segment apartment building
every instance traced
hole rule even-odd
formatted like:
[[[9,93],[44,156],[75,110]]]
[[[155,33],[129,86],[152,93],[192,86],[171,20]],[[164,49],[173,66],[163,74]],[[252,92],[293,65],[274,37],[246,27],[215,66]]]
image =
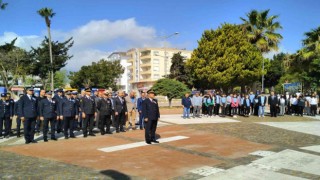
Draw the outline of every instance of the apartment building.
[[[172,56],[176,53],[181,52],[181,55],[187,59],[191,57],[192,51],[178,49],[170,48],[135,48],[127,51],[128,64],[130,64],[128,67],[129,80],[130,88],[136,90],[147,90],[151,88],[156,81],[166,75],[170,74],[171,60]]]
[[[124,67],[124,72],[118,80],[117,78],[117,84],[119,87],[119,89],[121,89],[127,92],[128,92],[130,88],[129,86],[130,86],[128,82],[129,78],[128,73],[128,66],[130,65],[127,60],[128,60],[128,58],[126,52],[114,52],[110,54],[107,59],[109,61],[115,61],[119,60],[121,65]]]

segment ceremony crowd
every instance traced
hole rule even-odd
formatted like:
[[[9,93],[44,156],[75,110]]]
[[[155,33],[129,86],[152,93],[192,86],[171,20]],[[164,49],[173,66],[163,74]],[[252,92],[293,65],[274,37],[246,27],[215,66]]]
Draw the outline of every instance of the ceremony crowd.
[[[33,136],[43,133],[43,140],[47,143],[49,134],[52,140],[57,140],[56,135],[63,132],[65,139],[76,138],[74,131],[82,131],[84,139],[88,136],[95,136],[94,126],[100,131],[101,135],[112,134],[111,129],[112,125],[115,129],[115,133],[125,132],[131,128],[136,131],[136,113],[139,113],[139,126],[140,130],[145,130],[146,143],[151,144],[150,142],[157,143],[155,135],[158,120],[160,119],[159,107],[153,91],[142,92],[138,99],[135,92],[131,92],[126,97],[124,91],[118,91],[115,96],[106,91],[102,92],[95,91],[93,96],[91,89],[87,88],[79,94],[75,91],[71,92],[63,92],[62,88],[54,92],[41,90],[38,98],[35,96],[33,88],[28,88],[25,94],[21,94],[18,101],[15,102],[11,97],[10,93],[2,93],[0,103],[0,139],[7,138],[14,135],[21,137],[21,125],[23,124],[23,131],[26,144],[33,143],[37,143]],[[16,122],[16,133],[13,134],[12,123],[15,116]]]
[[[317,113],[319,102],[319,96],[315,93],[310,94],[308,93],[304,94],[299,91],[299,92],[291,94],[288,93],[284,94],[276,94],[272,91],[270,95],[258,94],[254,94],[252,91],[248,94],[242,94],[236,93],[232,94],[216,93],[209,93],[202,95],[198,92],[191,96],[188,92],[182,100],[183,112],[183,118],[191,118],[190,112],[193,118],[195,118],[219,116],[223,117],[228,116],[237,117],[238,115],[248,117],[252,115],[260,117],[265,117],[265,111],[267,106],[269,108],[271,117],[275,117],[279,116],[290,115],[302,116],[304,115],[313,116],[317,115]]]

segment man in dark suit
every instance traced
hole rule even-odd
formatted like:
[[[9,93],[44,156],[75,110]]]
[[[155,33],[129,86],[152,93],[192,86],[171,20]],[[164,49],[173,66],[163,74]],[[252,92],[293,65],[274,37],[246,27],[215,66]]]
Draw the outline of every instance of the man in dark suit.
[[[37,109],[38,111],[38,102],[37,100],[33,95],[34,92],[32,87],[27,90],[27,94],[21,97],[20,100],[19,105],[19,109],[21,117],[21,119],[24,123],[24,135],[26,143],[27,144],[32,143],[36,143],[38,142],[34,140],[35,125],[38,114]]]
[[[75,138],[75,136],[73,132],[74,130],[74,123],[75,119],[78,119],[78,107],[77,103],[75,99],[71,98],[71,92],[67,92],[66,94],[66,98],[61,101],[59,105],[59,115],[61,120],[64,120],[64,133],[65,139],[68,139],[70,134],[70,138]],[[68,132],[69,130],[69,134]]]
[[[112,134],[110,130],[111,120],[112,108],[112,104],[111,99],[108,98],[109,94],[110,93],[106,92],[102,94],[104,95],[103,96],[97,103],[97,109],[100,113],[100,119],[99,117],[100,123],[100,129],[101,135],[104,135],[105,133],[110,134]],[[106,126],[106,131],[105,129]]]
[[[44,99],[46,99],[46,95],[45,97],[46,91],[44,90],[40,90],[40,93],[38,98],[37,96],[38,106],[38,112],[40,112],[40,102]],[[43,126],[43,120],[38,119],[36,120],[36,124],[35,131],[37,136],[39,135],[41,127],[41,123]]]
[[[40,120],[43,121],[43,132],[44,142],[48,142],[47,133],[48,135],[49,126],[48,128],[49,124],[50,121],[51,133],[51,140],[57,140],[55,136],[55,126],[57,117],[58,105],[58,104],[55,99],[52,99],[52,92],[50,91],[46,93],[46,98],[43,98],[39,103],[39,108]]]
[[[271,118],[272,117],[276,117],[277,115],[278,99],[274,94],[274,91],[271,91],[271,94],[268,99],[268,103],[270,107]]]
[[[83,125],[83,132],[84,138],[86,138],[88,134],[88,124],[89,126],[89,135],[91,136],[95,136],[95,134],[93,132],[94,121],[96,114],[96,106],[95,101],[91,96],[91,90],[90,88],[86,88],[85,91],[86,95],[85,96],[81,98],[80,106],[82,111]]]
[[[142,104],[145,99],[146,99],[145,95],[146,97],[146,93],[145,92],[141,92],[141,96],[142,97],[138,98],[137,103],[137,107],[139,114],[139,122],[140,130],[143,130],[145,127],[144,120],[142,112]]]
[[[116,131],[118,134],[121,130],[121,132],[127,132],[124,129],[125,122],[126,116],[128,113],[126,102],[124,98],[124,94],[125,95],[123,91],[118,91],[118,96],[114,98],[113,103],[114,103],[115,119],[115,123]]]
[[[59,105],[65,98],[64,94],[63,89],[58,89],[57,92],[57,94],[52,98],[55,99],[58,104]],[[56,125],[56,129],[57,133],[59,133],[63,131],[64,124],[64,120],[63,120],[58,117],[57,120]]]
[[[160,115],[159,108],[157,100],[154,99],[155,95],[155,92],[151,90],[149,90],[148,93],[148,97],[142,104],[142,112],[144,117],[145,125],[146,123],[145,134],[145,140],[147,144],[151,144],[151,142],[158,143],[160,142],[156,140],[155,134],[157,126],[158,120],[160,119]]]
[[[2,139],[3,124],[4,122],[5,127],[5,131],[4,136],[7,138],[11,137],[10,136],[10,121],[12,121],[12,119],[14,112],[13,106],[11,104],[9,100],[7,100],[7,93],[3,93],[1,94],[0,107],[0,139]]]

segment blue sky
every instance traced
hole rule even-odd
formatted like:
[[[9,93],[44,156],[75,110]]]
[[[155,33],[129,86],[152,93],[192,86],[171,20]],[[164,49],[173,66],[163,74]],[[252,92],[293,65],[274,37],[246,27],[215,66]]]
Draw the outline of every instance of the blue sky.
[[[316,0],[199,0],[195,1],[187,0],[168,0],[164,1],[156,0],[75,0],[3,0],[10,4],[5,11],[0,11],[0,45],[16,36],[19,37],[18,45],[25,48],[30,48],[30,46],[37,46],[46,34],[46,29],[44,20],[35,12],[43,7],[50,7],[57,13],[52,22],[52,32],[54,40],[63,40],[73,35],[75,43],[72,53],[76,56],[70,62],[67,68],[72,69],[79,69],[81,65],[85,65],[104,57],[110,52],[115,51],[123,51],[134,47],[153,46],[163,47],[163,42],[160,36],[171,34],[178,31],[180,34],[167,40],[166,44],[171,47],[184,48],[191,50],[197,47],[197,42],[205,29],[215,29],[224,22],[240,24],[241,22],[240,17],[245,17],[246,13],[253,9],[261,10],[270,9],[270,15],[279,15],[279,20],[284,29],[279,31],[284,37],[280,45],[280,50],[293,53],[301,47],[301,40],[304,38],[303,33],[320,26],[320,1]]]

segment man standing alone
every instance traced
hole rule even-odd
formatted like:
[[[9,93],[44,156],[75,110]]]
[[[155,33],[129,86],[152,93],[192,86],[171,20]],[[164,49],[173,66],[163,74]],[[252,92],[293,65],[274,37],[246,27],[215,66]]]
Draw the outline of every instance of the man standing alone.
[[[156,140],[155,134],[157,126],[157,124],[160,118],[160,115],[159,108],[157,100],[154,99],[155,95],[155,92],[151,90],[149,90],[148,93],[148,98],[143,102],[142,107],[142,112],[145,119],[144,120],[146,125],[145,134],[145,140],[147,144],[151,144],[151,142],[158,143],[160,142]]]

